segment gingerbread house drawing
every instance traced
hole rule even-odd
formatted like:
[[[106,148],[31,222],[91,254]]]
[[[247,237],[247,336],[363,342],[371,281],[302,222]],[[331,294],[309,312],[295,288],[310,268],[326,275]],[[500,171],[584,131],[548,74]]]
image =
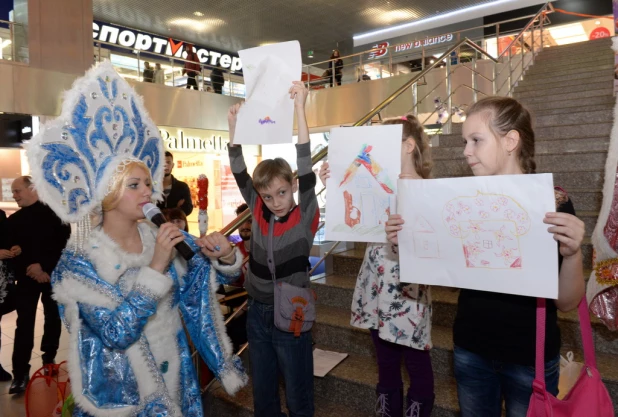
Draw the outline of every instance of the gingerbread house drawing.
[[[520,244],[520,238],[530,230],[531,221],[527,212],[513,199],[509,196],[496,194],[486,194],[479,192],[474,196],[458,197],[448,202],[445,206],[443,212],[443,221],[451,236],[460,239],[467,268],[511,269],[516,268],[522,268],[523,262]]]
[[[359,232],[373,233],[376,227],[381,229],[390,214],[390,208],[394,201],[394,188],[391,181],[386,173],[370,154],[372,147],[367,145],[363,145],[358,155],[346,170],[343,179],[339,185],[339,189],[343,193],[345,214],[345,225]]]

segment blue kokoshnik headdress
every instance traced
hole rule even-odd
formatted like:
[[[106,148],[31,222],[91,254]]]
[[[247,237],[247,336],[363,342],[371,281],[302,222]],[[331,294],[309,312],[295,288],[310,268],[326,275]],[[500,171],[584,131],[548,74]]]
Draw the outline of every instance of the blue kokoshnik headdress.
[[[157,128],[148,115],[140,98],[128,83],[117,74],[110,62],[107,61],[94,67],[74,83],[72,88],[65,95],[60,117],[45,125],[41,130],[27,145],[27,155],[34,184],[41,200],[50,206],[64,222],[72,223],[89,222],[89,214],[98,212],[118,168],[132,160],[139,160],[148,167],[153,179],[153,199],[161,199],[164,155],[163,143]]]

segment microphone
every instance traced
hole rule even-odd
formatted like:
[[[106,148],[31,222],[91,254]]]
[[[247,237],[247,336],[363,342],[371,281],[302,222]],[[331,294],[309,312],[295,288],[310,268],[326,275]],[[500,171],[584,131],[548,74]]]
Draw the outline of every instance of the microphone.
[[[148,203],[143,206],[143,212],[146,217],[149,220],[158,227],[162,225],[167,222],[167,221],[160,210],[157,206],[151,203]],[[189,261],[195,254],[191,248],[183,241],[176,244],[175,247],[177,250],[185,260]]]

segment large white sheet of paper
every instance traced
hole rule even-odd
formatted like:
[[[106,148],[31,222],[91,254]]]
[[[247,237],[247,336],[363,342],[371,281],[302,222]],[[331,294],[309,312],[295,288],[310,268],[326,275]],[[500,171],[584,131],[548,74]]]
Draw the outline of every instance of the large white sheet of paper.
[[[234,143],[239,144],[255,144],[262,145],[267,144],[292,143],[294,110],[293,101],[290,97],[289,92],[292,82],[300,80],[302,69],[302,61],[299,41],[290,41],[238,51],[243,64],[243,72],[246,88],[246,100],[238,115]]]
[[[314,376],[319,377],[325,377],[328,373],[349,355],[346,353],[342,353],[330,351],[320,350],[322,349],[315,348],[313,352],[314,366]]]
[[[335,128],[331,130],[328,161],[331,173],[327,183],[326,199],[327,201],[325,235],[326,239],[339,241],[386,242],[384,227],[390,213],[395,212],[395,198],[397,191],[397,180],[401,170],[402,125],[387,125],[383,126]]]
[[[556,299],[558,295],[558,256],[557,243],[547,230],[550,226],[542,222],[546,213],[556,211],[552,174],[548,174],[526,175],[494,176],[428,180],[399,180],[397,210],[405,222],[398,236],[401,281]]]

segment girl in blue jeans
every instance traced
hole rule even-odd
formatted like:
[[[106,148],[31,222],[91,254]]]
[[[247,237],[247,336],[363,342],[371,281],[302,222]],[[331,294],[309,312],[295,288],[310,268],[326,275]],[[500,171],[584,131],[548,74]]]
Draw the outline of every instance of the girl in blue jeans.
[[[526,417],[534,378],[536,327],[536,298],[463,289],[460,293],[454,328],[454,352],[455,374],[462,417],[500,417],[504,400],[507,417]],[[469,109],[463,128],[465,147],[464,154],[474,174],[478,176],[527,174],[535,172],[534,151],[534,135],[529,112],[515,99],[503,97],[489,97],[478,102]],[[558,391],[560,335],[557,321],[557,309],[568,311],[576,308],[584,293],[581,245],[584,234],[584,224],[575,215],[573,205],[564,191],[557,189],[555,193],[557,211],[546,214],[544,221],[558,243],[560,267],[559,284],[559,299],[547,301],[545,367],[547,390],[555,395]],[[403,220],[389,221],[388,230],[399,231]]]

